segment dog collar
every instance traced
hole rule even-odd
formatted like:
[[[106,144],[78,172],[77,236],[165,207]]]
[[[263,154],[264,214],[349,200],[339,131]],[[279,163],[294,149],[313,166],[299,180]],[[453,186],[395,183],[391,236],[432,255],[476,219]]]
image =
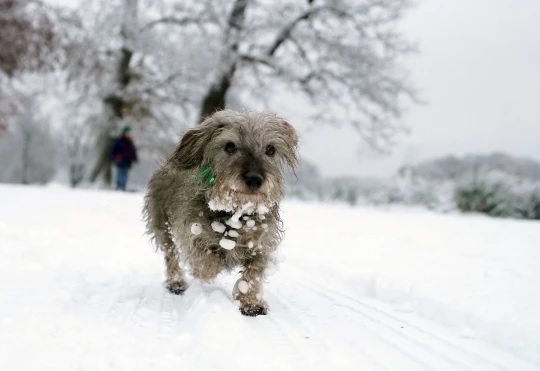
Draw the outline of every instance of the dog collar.
[[[198,179],[202,182],[207,183],[211,185],[215,184],[216,178],[213,174],[213,167],[209,164],[200,168],[200,169],[197,175]]]

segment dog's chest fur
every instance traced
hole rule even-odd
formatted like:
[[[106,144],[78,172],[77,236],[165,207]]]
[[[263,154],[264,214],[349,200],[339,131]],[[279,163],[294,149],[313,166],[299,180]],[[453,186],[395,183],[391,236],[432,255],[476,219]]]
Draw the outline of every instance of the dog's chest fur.
[[[269,225],[274,225],[275,221],[272,215],[256,215],[243,214],[236,220],[231,213],[217,211],[217,212],[209,210],[197,219],[203,229],[202,238],[213,240],[213,245],[223,247],[219,244],[223,240],[233,241],[235,246],[232,250],[251,250],[253,251],[271,249],[273,240],[270,236],[271,232]],[[196,240],[198,236],[191,237]]]
[[[172,225],[171,232],[184,254],[186,260],[192,265],[207,264],[208,258],[215,257],[220,259],[225,268],[231,269],[244,263],[252,257],[264,255],[268,255],[276,249],[281,239],[281,234],[279,216],[277,209],[278,205],[267,213],[263,215],[257,214],[243,214],[239,217],[233,219],[233,213],[220,211],[213,211],[209,209],[207,202],[199,198],[191,201],[190,207],[172,213],[171,220],[176,220]],[[228,244],[234,243],[234,247],[229,249],[225,248],[222,240],[226,240]],[[175,230],[174,225],[183,227]],[[191,211],[185,213],[186,209]]]

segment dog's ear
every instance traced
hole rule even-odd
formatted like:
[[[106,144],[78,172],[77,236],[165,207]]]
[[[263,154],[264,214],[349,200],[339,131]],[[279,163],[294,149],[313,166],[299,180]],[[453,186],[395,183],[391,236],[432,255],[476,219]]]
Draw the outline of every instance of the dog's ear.
[[[283,120],[282,123],[284,127],[288,137],[291,142],[291,143],[295,148],[296,149],[298,145],[298,135],[296,131],[292,125],[287,121]]]
[[[190,169],[199,165],[202,161],[204,150],[204,135],[198,128],[194,128],[185,132],[178,147],[172,157],[173,160],[179,169]]]
[[[218,131],[225,126],[211,116],[196,127],[185,132],[178,147],[172,157],[173,160],[177,167],[181,169],[191,169],[201,165],[204,155],[204,149]]]
[[[296,131],[292,125],[286,120],[282,120],[281,124],[282,128],[285,133],[286,143],[289,149],[286,151],[285,160],[290,168],[294,170],[298,163],[298,135]]]

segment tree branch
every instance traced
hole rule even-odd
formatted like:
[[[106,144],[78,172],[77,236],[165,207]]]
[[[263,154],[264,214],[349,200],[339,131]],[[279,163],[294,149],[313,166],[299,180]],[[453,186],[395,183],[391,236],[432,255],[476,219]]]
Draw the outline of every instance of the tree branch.
[[[145,25],[142,30],[145,31],[150,29],[158,25],[163,24],[181,26],[185,26],[191,24],[199,24],[204,20],[198,17],[184,17],[180,18],[172,16],[166,16],[168,17],[163,17],[152,21]]]
[[[278,49],[285,41],[289,39],[293,31],[297,25],[303,21],[307,20],[315,14],[325,10],[330,10],[339,15],[344,16],[348,14],[344,11],[335,7],[329,6],[318,6],[308,8],[287,24],[280,30],[269,48],[266,53],[269,56],[273,56]]]

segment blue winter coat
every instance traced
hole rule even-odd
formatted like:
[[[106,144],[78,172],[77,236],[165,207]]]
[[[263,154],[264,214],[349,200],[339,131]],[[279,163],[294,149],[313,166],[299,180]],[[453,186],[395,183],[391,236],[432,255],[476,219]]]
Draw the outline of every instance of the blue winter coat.
[[[118,167],[125,167],[129,168],[133,163],[137,161],[137,152],[134,144],[132,140],[126,136],[122,135],[122,136],[116,139],[112,147],[110,158]]]

